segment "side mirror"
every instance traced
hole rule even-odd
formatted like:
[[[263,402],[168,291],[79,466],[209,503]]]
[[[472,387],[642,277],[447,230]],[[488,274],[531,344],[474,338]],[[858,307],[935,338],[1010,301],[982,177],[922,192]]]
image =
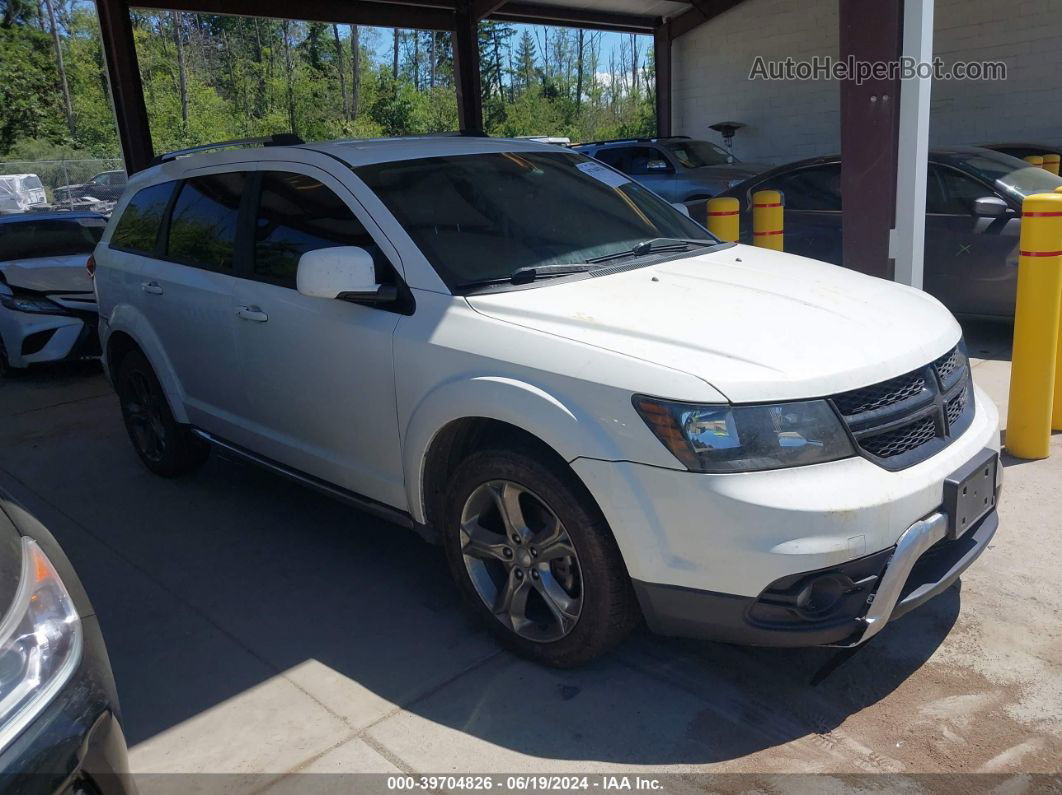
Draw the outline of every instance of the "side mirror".
[[[690,213],[689,209],[686,204],[680,202],[676,202],[671,205],[677,210],[682,213],[687,217],[690,217]]]
[[[974,214],[981,217],[999,217],[1004,215],[1009,208],[1006,202],[1001,198],[994,196],[984,196],[976,199],[974,203]]]
[[[307,252],[299,259],[296,277],[296,285],[299,293],[313,297],[347,300],[360,303],[384,303],[397,299],[397,289],[392,285],[381,285],[377,283],[372,255],[363,248],[351,246],[326,248]]]
[[[670,165],[666,160],[660,159],[654,159],[648,161],[646,165],[646,170],[651,172],[656,171],[656,172],[669,171],[670,169]]]

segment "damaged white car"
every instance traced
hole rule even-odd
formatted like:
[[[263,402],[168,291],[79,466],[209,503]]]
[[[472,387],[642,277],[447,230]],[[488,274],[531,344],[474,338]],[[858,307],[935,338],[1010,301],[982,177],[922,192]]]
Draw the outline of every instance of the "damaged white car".
[[[92,282],[85,266],[106,225],[106,218],[96,213],[53,212],[0,218],[0,376],[12,375],[32,364],[95,356],[99,354],[97,327],[98,313]]]

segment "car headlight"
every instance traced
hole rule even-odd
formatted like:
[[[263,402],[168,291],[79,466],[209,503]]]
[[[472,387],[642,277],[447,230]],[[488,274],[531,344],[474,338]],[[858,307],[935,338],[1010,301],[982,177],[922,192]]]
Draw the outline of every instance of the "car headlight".
[[[42,296],[24,295],[0,295],[0,304],[9,309],[20,312],[57,315],[67,314],[67,310],[56,302]]]
[[[660,400],[643,396],[635,396],[633,402],[638,413],[664,445],[691,471],[719,473],[775,469],[837,460],[856,454],[839,418],[825,400],[816,400],[768,405],[737,406],[688,404]]]
[[[80,662],[83,641],[81,623],[70,595],[60,580],[52,564],[33,540],[23,537],[21,577],[14,601],[0,625],[0,750],[16,737],[52,699],[66,683]]]

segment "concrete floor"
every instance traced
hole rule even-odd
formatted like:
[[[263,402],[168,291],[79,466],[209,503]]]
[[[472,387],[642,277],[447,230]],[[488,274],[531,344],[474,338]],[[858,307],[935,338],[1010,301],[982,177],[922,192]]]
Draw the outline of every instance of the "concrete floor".
[[[874,642],[848,659],[828,649],[771,650],[662,639],[639,632],[612,655],[582,670],[562,672],[538,668],[499,650],[461,607],[437,551],[411,535],[266,473],[214,456],[201,473],[179,481],[161,480],[144,471],[129,446],[111,389],[97,369],[80,366],[42,371],[0,385],[0,482],[48,525],[64,544],[98,610],[118,682],[133,765],[144,793],[166,788],[167,772],[227,773],[224,790],[292,789],[292,772],[707,772],[774,773],[1059,772],[1062,747],[1062,590],[1057,585],[1062,542],[1062,436],[1054,437],[1054,457],[1034,464],[1008,459],[1001,528],[992,547],[955,588],[887,628]],[[1002,404],[1007,397],[1009,328],[981,324],[968,328],[977,379]]]

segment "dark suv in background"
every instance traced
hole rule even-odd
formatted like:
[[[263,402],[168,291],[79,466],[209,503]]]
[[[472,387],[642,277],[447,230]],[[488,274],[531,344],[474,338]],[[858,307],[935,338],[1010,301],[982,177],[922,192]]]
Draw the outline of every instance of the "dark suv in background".
[[[77,199],[90,197],[102,201],[116,201],[121,195],[127,183],[127,174],[121,170],[113,170],[99,173],[83,184],[74,184],[57,187],[53,192],[54,203],[60,204],[72,201]]]
[[[576,145],[572,148],[622,172],[672,203],[702,200],[715,196],[769,168],[766,164],[740,162],[730,152],[710,142],[682,136],[611,140]]]

